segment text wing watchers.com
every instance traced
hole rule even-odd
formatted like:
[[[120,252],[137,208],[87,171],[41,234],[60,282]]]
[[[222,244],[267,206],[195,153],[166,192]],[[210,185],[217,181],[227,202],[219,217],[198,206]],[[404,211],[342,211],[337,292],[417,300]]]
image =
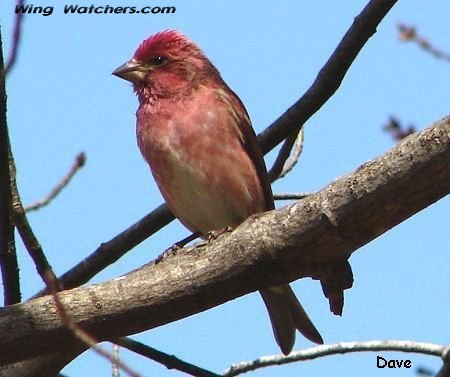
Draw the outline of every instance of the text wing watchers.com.
[[[161,7],[157,6],[154,7],[150,6],[139,7],[133,6],[108,6],[110,5],[98,6],[93,5],[87,6],[82,6],[74,4],[64,5],[63,12],[66,14],[171,14],[176,12],[176,7],[170,6]],[[24,5],[17,5],[15,8],[15,13],[32,14],[39,14],[45,16],[52,15],[55,9],[55,6],[35,6],[31,4]]]

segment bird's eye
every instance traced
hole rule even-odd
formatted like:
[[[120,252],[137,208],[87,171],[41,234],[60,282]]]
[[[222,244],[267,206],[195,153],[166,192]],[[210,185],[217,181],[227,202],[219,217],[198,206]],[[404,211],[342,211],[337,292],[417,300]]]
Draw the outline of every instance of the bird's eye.
[[[167,58],[164,56],[154,56],[150,61],[151,64],[155,66],[160,66],[167,62]]]

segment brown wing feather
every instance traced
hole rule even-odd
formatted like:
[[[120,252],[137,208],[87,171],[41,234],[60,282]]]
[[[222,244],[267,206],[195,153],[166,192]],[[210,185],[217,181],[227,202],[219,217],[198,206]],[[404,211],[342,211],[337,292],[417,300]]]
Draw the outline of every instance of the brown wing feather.
[[[229,100],[233,102],[230,108],[235,110],[234,116],[238,119],[236,123],[239,127],[236,131],[248,155],[251,159],[256,169],[263,190],[266,210],[275,209],[273,195],[262,152],[258,142],[257,137],[251,123],[250,118],[245,107],[239,97],[228,87],[229,92],[227,96]],[[225,82],[222,82],[222,85],[227,86]]]

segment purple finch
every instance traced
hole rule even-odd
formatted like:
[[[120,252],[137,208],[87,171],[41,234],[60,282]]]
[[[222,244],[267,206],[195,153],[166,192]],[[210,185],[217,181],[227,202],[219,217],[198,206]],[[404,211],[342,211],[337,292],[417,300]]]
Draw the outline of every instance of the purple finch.
[[[216,69],[195,43],[177,31],[168,30],[155,34],[142,42],[131,60],[114,71],[113,74],[131,82],[139,100],[139,107],[137,111],[137,137],[138,145],[170,210],[190,230],[205,235],[209,232],[237,226],[252,214],[274,209],[274,201],[263,157],[246,110],[238,97],[225,83]],[[323,343],[322,338],[306,314],[289,285],[282,285],[260,290],[268,311],[276,340],[284,354],[289,354],[294,345],[296,329],[313,342]]]

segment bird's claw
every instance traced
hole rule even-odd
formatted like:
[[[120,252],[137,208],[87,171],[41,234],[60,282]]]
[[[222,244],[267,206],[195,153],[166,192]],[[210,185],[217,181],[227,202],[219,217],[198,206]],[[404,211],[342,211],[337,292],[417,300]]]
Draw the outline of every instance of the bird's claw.
[[[228,226],[223,229],[218,231],[211,231],[207,233],[206,238],[207,242],[210,242],[216,239],[221,235],[225,233],[231,232],[233,229],[229,226]]]
[[[167,257],[172,255],[176,255],[179,249],[183,248],[185,245],[199,237],[199,234],[200,233],[196,232],[180,241],[177,242],[167,249],[156,258],[155,263],[156,264],[160,263],[163,259]]]
[[[161,262],[167,257],[169,256],[176,255],[179,249],[181,248],[178,243],[175,243],[159,255],[155,260],[155,264],[157,264]]]

